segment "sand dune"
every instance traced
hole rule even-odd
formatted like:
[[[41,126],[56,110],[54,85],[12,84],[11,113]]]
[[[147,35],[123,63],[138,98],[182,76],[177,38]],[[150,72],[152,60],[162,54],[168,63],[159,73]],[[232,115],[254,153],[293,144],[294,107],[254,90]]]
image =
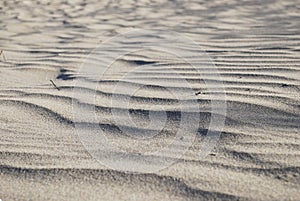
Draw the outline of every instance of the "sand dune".
[[[5,200],[217,200],[298,200],[300,196],[300,138],[299,134],[300,116],[300,40],[299,1],[256,1],[134,1],[36,0],[32,1],[2,0],[0,4],[1,15],[0,28],[0,50],[3,50],[0,60],[0,199]],[[145,35],[118,43],[120,49],[108,48],[85,60],[98,45],[114,36],[129,31],[134,28],[171,30],[183,34],[198,43],[211,59],[190,57],[201,66],[197,69],[182,60],[152,49],[133,52],[117,60],[100,80],[96,75],[82,73],[79,69],[84,61],[93,65],[103,61],[97,56],[129,50],[138,40],[147,42],[152,40],[151,36]],[[76,132],[76,124],[84,131],[89,131],[96,125],[102,129],[106,137],[131,156],[131,163],[155,169],[158,165],[151,162],[163,160],[177,161],[159,172],[131,172],[116,170],[96,161],[86,149]],[[180,156],[177,151],[184,149],[186,138],[182,138],[165,156],[159,152],[151,155],[146,152],[158,150],[171,142],[179,128],[183,109],[188,116],[199,116],[195,139],[185,154]],[[225,120],[225,126],[213,131],[221,133],[218,143],[210,155],[204,158],[199,157],[199,151],[208,134],[212,115]],[[93,108],[98,121],[78,121],[74,116],[74,104],[84,108],[82,115],[89,113],[89,108]],[[226,95],[226,116],[219,110],[211,112],[211,103],[221,104],[224,91],[218,87],[208,87],[207,83],[223,84]],[[101,154],[113,162],[121,153],[101,147]],[[178,44],[178,49],[192,56],[200,50],[192,46]],[[82,101],[73,91],[89,96],[94,95],[94,101]],[[171,90],[185,97],[180,100],[166,89]],[[135,124],[128,123],[126,114],[128,110]],[[125,106],[122,101],[130,99],[130,104]],[[163,130],[158,126],[166,119]],[[151,114],[154,120],[152,124],[148,122]],[[120,121],[116,124],[114,113]],[[212,68],[213,62],[218,74]],[[57,84],[57,90],[50,80]],[[189,85],[183,85],[184,79]],[[115,102],[111,104],[112,97]]]

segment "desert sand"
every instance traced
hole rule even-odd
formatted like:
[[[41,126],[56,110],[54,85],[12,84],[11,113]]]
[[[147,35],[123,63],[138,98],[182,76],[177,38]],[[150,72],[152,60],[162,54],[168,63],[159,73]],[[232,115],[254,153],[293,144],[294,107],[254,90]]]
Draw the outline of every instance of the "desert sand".
[[[137,1],[125,0],[107,1],[89,0],[0,0],[0,9],[0,63],[0,197],[3,201],[14,200],[299,200],[300,196],[300,47],[300,2],[275,0],[259,1],[205,1],[191,0],[159,1],[145,0]],[[178,109],[176,98],[161,88],[166,86],[183,93],[188,90],[180,83],[178,75],[187,80],[193,90],[202,92],[188,95],[183,105],[188,108],[193,100],[199,103],[200,112],[199,130],[193,143],[185,154],[178,156],[175,148],[166,156],[177,161],[173,164],[156,172],[138,172],[124,171],[112,168],[96,160],[86,149],[76,133],[74,114],[74,89],[78,89],[87,94],[95,93],[95,102],[79,103],[95,106],[99,124],[103,129],[107,137],[121,148],[137,156],[138,162],[149,157],[145,152],[155,150],[171,141],[178,122]],[[195,41],[210,58],[222,79],[217,79],[210,67],[205,64],[197,71],[188,64],[154,51],[140,51],[128,55],[113,64],[115,71],[109,72],[99,80],[78,71],[89,54],[105,40],[134,29],[158,29],[175,31]],[[219,130],[221,134],[218,143],[208,156],[201,158],[197,154],[209,125],[210,111],[210,95],[223,93],[217,88],[207,90],[202,80],[221,81],[224,86],[227,109],[224,127]],[[132,139],[132,136],[123,135],[118,128],[127,126],[115,124],[112,118],[111,110],[120,111],[129,110],[136,126],[128,128],[131,135],[138,135],[147,131],[148,113],[159,114],[166,109],[170,117],[165,132],[150,139]],[[140,65],[140,70],[130,75],[130,79],[120,81],[121,76]],[[131,103],[127,108],[123,108],[122,97],[131,97]],[[101,153],[112,159],[118,154],[104,149]],[[191,54],[198,51],[187,46],[178,46]],[[116,83],[121,83],[121,90],[117,93],[113,90]],[[143,88],[134,94],[128,93],[136,86]],[[109,100],[116,94],[116,105],[111,106]],[[150,161],[160,157],[159,153],[151,156]],[[129,41],[125,41],[121,48],[126,49]],[[145,41],[150,38],[145,34],[140,37]],[[83,79],[82,86],[75,82]],[[93,90],[96,83],[98,89]]]

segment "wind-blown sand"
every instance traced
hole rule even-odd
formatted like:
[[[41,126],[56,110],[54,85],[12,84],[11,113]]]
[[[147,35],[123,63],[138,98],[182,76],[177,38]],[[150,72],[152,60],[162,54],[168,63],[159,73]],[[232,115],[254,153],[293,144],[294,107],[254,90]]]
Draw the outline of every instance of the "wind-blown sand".
[[[0,48],[5,56],[0,57],[0,199],[5,200],[217,200],[300,200],[300,138],[299,134],[300,116],[300,26],[300,1],[196,1],[134,1],[36,0],[32,1],[2,0],[0,4]],[[83,78],[87,84],[94,81],[78,73],[78,69],[89,53],[103,41],[133,28],[171,30],[184,34],[198,43],[212,59],[220,74],[226,91],[227,107],[226,121],[218,144],[212,153],[205,158],[199,158],[193,154],[200,145],[203,133],[207,129],[210,112],[205,110],[209,99],[202,81],[215,79],[209,68],[203,68],[201,76],[189,65],[166,59],[157,60],[154,53],[143,51],[128,56],[116,64],[123,72],[145,63],[153,64],[136,73],[132,81],[122,83],[125,92],[135,85],[148,86],[133,97],[133,102],[130,106],[132,118],[136,121],[137,126],[131,129],[135,132],[139,132],[147,122],[145,115],[156,105],[165,105],[172,114],[176,114],[176,106],[173,97],[162,90],[157,86],[169,86],[181,90],[185,90],[178,82],[177,72],[190,82],[193,89],[205,91],[192,99],[197,99],[202,110],[199,134],[190,150],[172,166],[155,173],[132,173],[113,170],[99,163],[86,151],[75,132],[72,110],[73,88],[78,77]],[[118,81],[118,75],[112,74],[99,82],[96,97],[97,112],[100,121],[110,138],[125,146],[129,143],[127,138],[121,134],[111,120],[111,109],[107,103],[108,98],[113,95],[112,88]],[[146,144],[130,147],[137,152],[153,148]],[[169,128],[176,124],[176,118],[170,120]],[[171,137],[166,134],[157,140],[166,140]],[[82,89],[85,93],[93,93],[86,87]],[[60,90],[56,89],[49,80],[53,80]],[[196,51],[188,48],[184,51]],[[221,93],[216,89],[213,93]]]

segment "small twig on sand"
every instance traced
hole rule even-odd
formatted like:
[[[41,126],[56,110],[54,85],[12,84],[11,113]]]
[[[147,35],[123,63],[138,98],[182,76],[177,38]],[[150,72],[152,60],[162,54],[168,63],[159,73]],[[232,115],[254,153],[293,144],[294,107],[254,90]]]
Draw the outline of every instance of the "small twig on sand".
[[[0,55],[2,55],[4,61],[6,62],[6,60],[3,50],[0,50]]]
[[[60,91],[60,90],[52,80],[50,80],[50,81],[56,89]]]

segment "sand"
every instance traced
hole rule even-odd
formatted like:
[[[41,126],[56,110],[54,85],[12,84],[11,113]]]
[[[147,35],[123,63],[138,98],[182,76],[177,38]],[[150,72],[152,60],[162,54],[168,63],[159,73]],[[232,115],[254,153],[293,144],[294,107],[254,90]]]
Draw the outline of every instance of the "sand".
[[[300,40],[299,1],[215,1],[199,1],[195,0],[177,1],[142,1],[31,0],[1,0],[0,5],[0,50],[4,50],[0,58],[0,199],[5,200],[300,200],[300,138],[299,134],[300,118]],[[98,58],[85,60],[93,50],[110,38],[135,29],[158,29],[178,32],[196,42],[211,59],[211,64],[205,61],[198,70],[183,61],[154,50],[134,52],[120,59],[112,65],[113,70],[100,79],[83,73],[80,68],[84,62],[102,63]],[[155,169],[158,165],[153,163],[162,157],[160,151],[150,156],[145,153],[156,150],[171,142],[177,129],[179,113],[178,100],[165,87],[186,95],[183,105],[192,115],[200,115],[198,130],[189,150],[181,156],[177,151],[182,149],[182,143],[172,148],[165,157],[176,162],[158,171],[128,171],[111,167],[96,160],[77,134],[78,128],[74,125],[81,125],[84,132],[89,131],[89,125],[97,124],[103,129],[107,138],[132,156],[130,164]],[[227,109],[224,127],[215,129],[221,133],[219,141],[209,155],[203,158],[197,155],[206,136],[212,114],[210,110],[211,97],[220,98],[225,91]],[[82,105],[93,106],[98,118],[96,122],[78,122],[74,118],[74,102]],[[140,139],[140,133],[148,133],[156,128],[164,111],[167,111],[168,120],[165,131],[154,137]],[[135,125],[128,126],[125,116],[120,115],[121,123],[116,125],[113,120],[112,111],[120,112],[129,110]],[[101,157],[107,156],[106,160],[116,162],[119,153],[109,150],[104,145],[101,149]],[[95,102],[80,102],[76,89],[86,96],[95,95]],[[205,80],[223,84],[224,91],[219,88],[206,89]],[[178,48],[191,55],[201,50],[178,44]],[[130,50],[128,43],[134,44],[134,39],[118,43],[125,50]],[[148,127],[148,114],[153,114],[157,123]],[[145,34],[139,39],[144,42],[153,40],[150,35]],[[119,80],[134,68],[140,68],[125,79]],[[123,99],[131,98],[130,104],[124,108]],[[183,86],[180,78],[186,80],[191,87]],[[119,129],[126,128],[130,136],[123,134]],[[211,67],[212,63],[218,71],[219,79]],[[110,97],[115,97],[115,105],[110,105]],[[196,102],[201,112],[190,105]],[[119,83],[119,92],[113,89]],[[141,90],[131,94],[138,86]],[[190,89],[201,93],[194,95]],[[84,117],[89,111],[83,110]]]

